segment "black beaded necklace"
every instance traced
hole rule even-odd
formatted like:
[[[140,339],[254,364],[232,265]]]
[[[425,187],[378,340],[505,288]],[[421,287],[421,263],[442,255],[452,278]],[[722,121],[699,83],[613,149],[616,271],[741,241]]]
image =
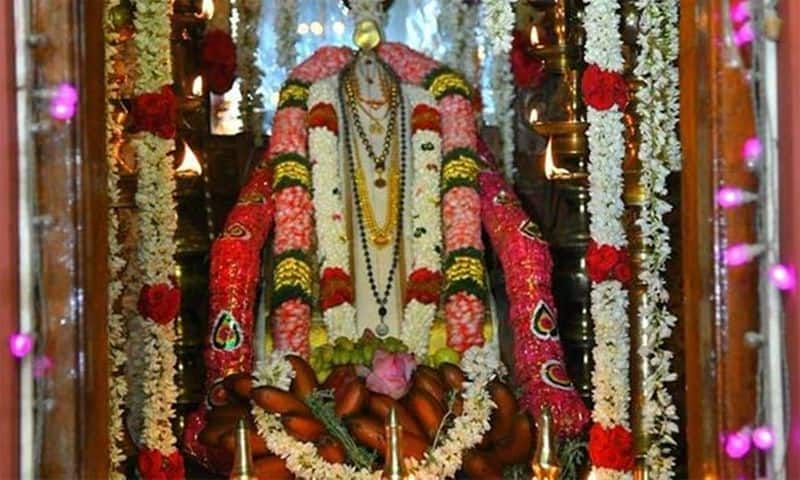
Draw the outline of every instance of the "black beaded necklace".
[[[378,289],[366,234],[362,210],[362,200],[358,193],[358,189],[355,183],[355,162],[349,121],[347,95],[345,84],[348,76],[352,74],[355,65],[355,61],[343,70],[339,77],[339,99],[343,123],[344,142],[354,197],[361,244],[366,262],[368,279],[373,297],[379,308],[380,323],[376,329],[376,333],[380,336],[385,336],[390,332],[385,322],[385,318],[388,313],[387,305],[399,262],[402,235],[403,229],[406,169],[406,111],[399,80],[393,70],[384,63],[380,63],[390,76],[392,82],[398,91],[398,103],[397,108],[399,119],[400,159],[400,192],[398,199],[398,219],[392,254],[392,261],[383,295]],[[354,110],[351,114],[357,117],[358,112]]]

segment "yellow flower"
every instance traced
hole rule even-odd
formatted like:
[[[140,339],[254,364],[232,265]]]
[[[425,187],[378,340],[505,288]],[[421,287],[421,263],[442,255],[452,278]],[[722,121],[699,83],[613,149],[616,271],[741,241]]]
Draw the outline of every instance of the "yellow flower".
[[[326,329],[324,325],[320,324],[313,324],[310,333],[309,337],[310,341],[310,345],[312,349],[324,345],[328,343],[328,334]]]

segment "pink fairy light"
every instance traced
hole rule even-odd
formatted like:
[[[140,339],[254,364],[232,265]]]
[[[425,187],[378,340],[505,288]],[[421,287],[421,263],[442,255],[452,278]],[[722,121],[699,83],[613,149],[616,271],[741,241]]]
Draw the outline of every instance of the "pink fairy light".
[[[735,3],[731,5],[730,10],[730,16],[733,21],[737,23],[742,23],[751,18],[751,15],[748,2],[743,0]]]
[[[750,22],[746,22],[734,32],[734,43],[739,47],[744,46],[752,42],[755,38],[756,34]]]
[[[770,426],[761,426],[754,429],[751,436],[752,438],[752,443],[760,450],[769,450],[775,445],[775,437],[774,432]]]
[[[769,277],[773,285],[779,290],[786,291],[794,290],[797,284],[796,275],[794,268],[788,265],[782,264],[775,264],[770,266],[768,271]]]
[[[751,438],[747,433],[740,431],[728,435],[725,441],[725,451],[728,456],[733,459],[740,459],[747,455],[751,448]]]
[[[731,208],[736,207],[748,202],[755,200],[758,197],[754,194],[736,187],[728,186],[722,186],[717,192],[716,198],[718,204],[724,208]]]
[[[69,120],[75,116],[78,99],[78,93],[76,89],[73,85],[66,83],[61,83],[56,89],[50,101],[49,110],[50,116],[57,120],[64,121]]]
[[[34,340],[31,335],[23,333],[19,333],[9,336],[9,348],[12,355],[17,358],[20,359],[26,356],[33,348],[34,344]]]
[[[735,244],[727,248],[724,253],[724,260],[727,266],[732,267],[743,265],[751,261],[756,256],[764,249],[760,245],[744,244]]]
[[[763,151],[763,145],[758,137],[751,137],[745,141],[742,150],[742,155],[745,159],[750,160],[755,160],[762,155]]]

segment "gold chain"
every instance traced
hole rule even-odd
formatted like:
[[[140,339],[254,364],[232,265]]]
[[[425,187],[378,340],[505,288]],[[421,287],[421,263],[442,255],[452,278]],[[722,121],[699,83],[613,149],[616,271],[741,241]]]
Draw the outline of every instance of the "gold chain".
[[[400,191],[400,186],[397,157],[397,140],[394,139],[392,149],[392,157],[389,174],[388,211],[385,223],[380,227],[375,216],[364,171],[362,165],[358,145],[354,145],[355,161],[355,181],[362,208],[365,228],[371,240],[377,247],[381,248],[389,244],[396,229],[398,218],[398,211],[397,207]]]

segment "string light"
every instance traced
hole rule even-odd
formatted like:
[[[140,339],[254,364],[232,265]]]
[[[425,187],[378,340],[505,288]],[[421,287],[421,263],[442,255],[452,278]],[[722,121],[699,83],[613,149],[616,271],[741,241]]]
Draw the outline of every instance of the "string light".
[[[717,192],[716,198],[719,205],[724,208],[733,208],[749,202],[752,202],[758,199],[757,195],[751,192],[736,187],[728,186],[722,186]]]
[[[747,1],[742,0],[733,4],[730,8],[730,16],[733,21],[737,23],[741,23],[746,21],[750,19],[751,15],[749,5]]]
[[[725,451],[728,456],[733,459],[740,459],[744,457],[749,453],[752,444],[751,437],[746,429],[745,430],[736,432],[728,435],[725,441]]]
[[[73,85],[66,83],[61,83],[55,90],[50,100],[49,111],[50,116],[56,120],[65,121],[69,120],[74,117],[77,108],[78,98],[78,94],[76,89]]]
[[[768,426],[761,426],[754,429],[752,433],[752,443],[760,450],[764,451],[772,449],[775,443],[775,437],[773,429]]]
[[[17,333],[9,336],[9,348],[12,355],[16,358],[21,359],[28,355],[33,348],[34,344],[34,339],[32,335],[24,333]]]
[[[735,43],[738,47],[742,47],[751,43],[754,41],[756,35],[751,23],[747,22],[740,27],[735,31],[733,38]]]
[[[724,253],[724,260],[727,266],[732,267],[744,265],[763,252],[764,248],[762,245],[756,244],[735,244],[727,248]]]
[[[751,137],[744,142],[742,149],[742,155],[746,162],[750,165],[754,164],[763,154],[763,145],[758,137]]]
[[[788,265],[782,264],[777,264],[770,266],[768,271],[769,277],[773,285],[780,290],[785,291],[790,291],[795,289],[797,284],[796,275],[794,268]]]

